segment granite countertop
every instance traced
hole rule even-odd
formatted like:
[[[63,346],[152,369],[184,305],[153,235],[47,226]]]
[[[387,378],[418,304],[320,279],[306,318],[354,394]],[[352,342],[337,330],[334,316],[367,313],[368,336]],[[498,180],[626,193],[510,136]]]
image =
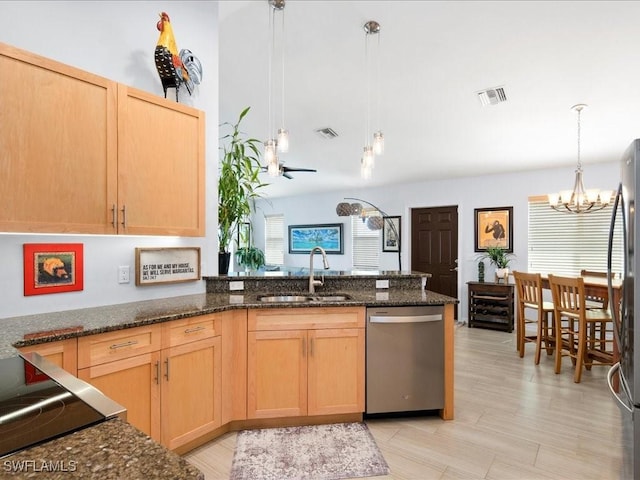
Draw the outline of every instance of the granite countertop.
[[[128,328],[239,308],[301,308],[318,306],[318,303],[264,303],[257,300],[260,295],[273,294],[273,290],[266,288],[260,291],[246,291],[219,293],[207,293],[97,307],[7,318],[0,320],[4,332],[0,341],[0,358],[17,355],[17,348],[34,344]],[[440,305],[450,303],[458,303],[457,299],[422,289],[393,289],[386,290],[353,290],[341,289],[339,293],[350,295],[350,300],[335,302],[322,302],[322,306],[390,306],[413,305]],[[318,290],[318,295],[335,293],[327,291]],[[286,290],[277,290],[280,294]]]
[[[169,480],[195,479],[204,480],[204,476],[200,471],[178,455],[168,450],[129,424],[116,418],[13,454],[3,458],[0,468],[0,476],[5,477],[33,478],[45,480],[63,479],[138,480],[164,479]]]

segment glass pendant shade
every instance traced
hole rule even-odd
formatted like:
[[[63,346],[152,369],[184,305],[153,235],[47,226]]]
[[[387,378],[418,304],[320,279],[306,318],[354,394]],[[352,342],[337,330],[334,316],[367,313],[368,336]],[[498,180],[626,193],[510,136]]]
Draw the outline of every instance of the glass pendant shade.
[[[271,139],[265,142],[264,157],[265,161],[268,166],[272,164],[276,155],[276,151],[275,140]]]
[[[288,152],[289,148],[289,134],[288,130],[282,128],[278,129],[277,140],[277,149],[280,153],[284,153]]]
[[[373,150],[375,155],[382,155],[384,152],[384,136],[382,132],[380,131],[376,131],[373,136]]]
[[[278,159],[278,157],[274,155],[273,159],[272,161],[267,163],[267,171],[268,175],[272,177],[276,177],[280,175],[280,167]]]
[[[363,150],[362,162],[364,166],[369,168],[371,170],[374,166],[375,162],[375,158],[372,146],[365,146]]]

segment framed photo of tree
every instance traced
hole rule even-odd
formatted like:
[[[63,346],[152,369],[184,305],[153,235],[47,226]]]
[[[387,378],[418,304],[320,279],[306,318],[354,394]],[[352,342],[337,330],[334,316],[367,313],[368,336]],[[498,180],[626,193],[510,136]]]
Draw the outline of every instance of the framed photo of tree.
[[[493,208],[478,208],[474,210],[475,251],[480,252],[486,251],[488,247],[502,247],[507,252],[513,252],[513,207],[495,207]]]

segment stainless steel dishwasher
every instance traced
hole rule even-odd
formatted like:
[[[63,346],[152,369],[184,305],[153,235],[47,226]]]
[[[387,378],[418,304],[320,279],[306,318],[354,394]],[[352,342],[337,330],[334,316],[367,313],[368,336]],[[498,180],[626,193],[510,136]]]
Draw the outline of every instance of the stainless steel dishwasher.
[[[366,342],[366,414],[374,414],[398,412],[412,412],[444,408],[444,333],[443,306],[408,306],[406,307],[376,307],[367,309]]]

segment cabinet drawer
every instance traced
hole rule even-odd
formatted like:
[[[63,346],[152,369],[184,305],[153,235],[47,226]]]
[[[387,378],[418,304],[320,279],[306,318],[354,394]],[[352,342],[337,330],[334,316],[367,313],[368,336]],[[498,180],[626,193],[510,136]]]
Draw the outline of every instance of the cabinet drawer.
[[[140,327],[128,328],[122,330],[78,338],[78,368],[84,368],[130,357],[132,356],[159,350],[161,345],[161,333],[160,324]]]
[[[210,314],[172,321],[162,325],[162,347],[166,348],[217,336],[221,335],[221,324],[220,315],[216,314]]]
[[[310,308],[254,309],[248,311],[248,331],[273,330],[321,329],[326,328],[365,328],[365,311],[364,307],[314,307]]]

